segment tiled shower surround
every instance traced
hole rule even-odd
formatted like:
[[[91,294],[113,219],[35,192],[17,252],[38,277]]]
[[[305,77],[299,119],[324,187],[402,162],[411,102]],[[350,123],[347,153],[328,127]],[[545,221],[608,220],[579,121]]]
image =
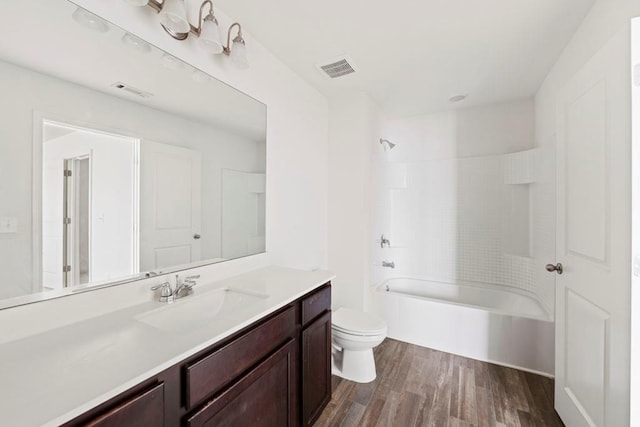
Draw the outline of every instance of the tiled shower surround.
[[[505,184],[503,170],[504,156],[485,157],[400,163],[381,163],[379,168],[387,182],[379,182],[378,195],[382,198],[377,214],[387,219],[387,235],[391,241],[391,251],[383,254],[393,258],[397,264],[393,275],[421,278],[447,282],[466,281],[518,287],[536,293],[535,278],[530,250],[530,236],[528,200],[530,190],[528,184]],[[516,206],[521,200],[512,198],[513,186],[524,192],[527,206]],[[519,225],[527,228],[514,236],[511,230]],[[520,210],[525,210],[524,218],[513,218]],[[519,237],[522,241],[513,241]]]
[[[452,283],[467,282],[512,287],[533,293],[551,314],[554,308],[554,276],[545,271],[544,264],[555,260],[555,167],[553,154],[534,147],[534,101],[525,99],[508,103],[386,120],[381,135],[397,145],[391,150],[381,147],[373,153],[373,183],[374,187],[373,236],[375,242],[373,274],[374,284],[389,278],[403,277]],[[383,232],[390,241],[391,248],[380,248],[380,236]],[[395,262],[396,269],[381,268],[382,260]]]

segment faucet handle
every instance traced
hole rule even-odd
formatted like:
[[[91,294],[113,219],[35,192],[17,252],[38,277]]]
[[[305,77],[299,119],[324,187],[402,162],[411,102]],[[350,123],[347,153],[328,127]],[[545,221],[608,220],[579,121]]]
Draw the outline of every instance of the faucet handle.
[[[168,303],[173,302],[174,298],[174,293],[171,286],[172,285],[168,282],[161,283],[163,284],[156,285],[150,288],[153,292],[154,291],[160,290],[160,297],[159,301]]]
[[[196,279],[200,279],[200,275],[193,275],[191,276],[187,276],[184,280],[184,286],[188,288],[189,289],[193,288],[193,286],[197,285]]]
[[[171,284],[168,282],[163,282],[165,283],[161,283],[158,285],[152,286],[151,289],[153,291],[157,291],[158,289],[162,289],[162,292],[165,292],[165,290],[168,290],[170,294],[171,292]]]

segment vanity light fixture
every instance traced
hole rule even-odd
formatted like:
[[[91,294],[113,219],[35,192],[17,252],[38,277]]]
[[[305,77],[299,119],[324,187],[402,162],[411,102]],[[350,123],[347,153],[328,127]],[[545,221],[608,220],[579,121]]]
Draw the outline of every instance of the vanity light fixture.
[[[188,20],[184,0],[164,0],[159,14],[161,26],[173,37],[180,40],[186,39],[191,28],[191,26]],[[148,4],[154,4],[153,0]]]
[[[236,64],[236,66],[242,69],[245,69],[249,67],[248,59],[247,59],[245,42],[242,36],[241,28],[240,24],[236,22],[230,26],[228,31],[227,38],[227,43],[223,51],[224,55],[230,56],[231,60]],[[236,36],[233,40],[231,46],[230,43],[231,32],[234,26],[238,26],[238,32]]]
[[[199,38],[199,44],[201,48],[210,53],[215,54],[223,53],[231,58],[236,66],[243,69],[248,68],[249,64],[247,59],[245,42],[242,36],[240,24],[236,22],[229,27],[227,34],[227,45],[223,46],[221,40],[218,22],[214,15],[212,0],[204,0],[200,6],[198,21],[198,26],[193,26],[188,20],[185,0],[121,0],[127,4],[134,6],[149,6],[159,13],[161,26],[169,35],[178,40],[186,40],[191,33]],[[231,31],[236,26],[238,30],[236,37],[231,40]]]

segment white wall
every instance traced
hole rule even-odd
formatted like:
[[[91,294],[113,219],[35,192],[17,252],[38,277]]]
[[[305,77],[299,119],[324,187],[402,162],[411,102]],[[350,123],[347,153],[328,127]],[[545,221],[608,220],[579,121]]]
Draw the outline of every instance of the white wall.
[[[337,276],[333,283],[333,307],[345,306],[356,309],[364,309],[367,304],[366,291],[370,283],[370,270],[371,248],[374,243],[371,238],[372,198],[372,151],[379,149],[379,113],[377,107],[366,94],[354,93],[330,100],[329,135],[329,226],[328,241],[329,267]]]
[[[376,151],[376,192],[374,237],[384,233],[391,242],[391,248],[374,247],[374,283],[393,277],[410,277],[447,282],[466,281],[511,286],[537,293],[532,266],[530,216],[530,184],[536,180],[534,174],[539,158],[531,149],[534,143],[534,99],[525,99],[506,103],[389,120],[385,123],[383,136],[397,144],[393,150],[385,152],[380,148]],[[380,267],[383,260],[396,262],[395,270]]]
[[[524,99],[474,108],[453,110],[413,116],[388,118],[383,128],[383,136],[403,146],[406,154],[407,145],[411,146],[411,154],[430,159],[458,158],[497,155],[529,149],[533,146],[534,139],[534,105],[532,99]],[[389,153],[392,161],[395,155],[400,150],[396,148]]]

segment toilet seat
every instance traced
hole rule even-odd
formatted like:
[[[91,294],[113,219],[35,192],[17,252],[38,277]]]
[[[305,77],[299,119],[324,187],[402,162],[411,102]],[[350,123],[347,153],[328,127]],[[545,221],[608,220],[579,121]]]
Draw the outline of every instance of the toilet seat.
[[[373,336],[386,335],[387,327],[386,322],[375,315],[345,308],[340,308],[332,313],[332,328],[337,331],[341,332],[348,335],[365,336]]]

